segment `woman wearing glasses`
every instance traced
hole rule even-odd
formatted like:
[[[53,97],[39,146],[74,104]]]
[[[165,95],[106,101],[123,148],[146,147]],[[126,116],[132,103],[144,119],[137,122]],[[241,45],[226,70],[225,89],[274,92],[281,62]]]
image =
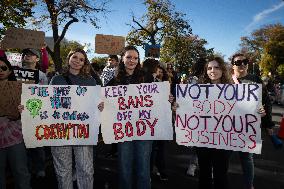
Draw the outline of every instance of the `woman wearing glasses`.
[[[30,189],[30,176],[27,165],[27,157],[25,145],[23,141],[22,130],[21,126],[20,117],[16,118],[1,114],[0,117],[0,189],[6,189],[6,177],[5,173],[6,167],[6,163],[9,163],[13,176],[14,176],[15,188],[22,189]],[[5,82],[16,81],[16,77],[15,76],[11,65],[7,58],[7,57],[3,51],[0,51],[0,82],[3,87]]]
[[[238,53],[233,55],[231,61],[233,73],[232,77],[234,81],[236,84],[241,83],[262,83],[261,79],[256,75],[248,74],[248,65],[249,61],[244,54]],[[243,174],[245,186],[246,189],[253,189],[254,169],[253,155],[252,153],[244,152],[239,152],[240,159],[243,171]],[[262,95],[262,102],[264,106],[265,112],[266,115],[261,119],[261,125],[265,127],[269,135],[270,135],[274,134],[272,129],[274,126],[271,115],[272,108],[266,88],[265,88],[263,84]]]

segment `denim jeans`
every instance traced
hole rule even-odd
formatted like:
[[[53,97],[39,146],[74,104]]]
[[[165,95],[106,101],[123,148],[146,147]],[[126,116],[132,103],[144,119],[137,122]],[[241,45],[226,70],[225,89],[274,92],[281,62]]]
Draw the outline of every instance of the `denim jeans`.
[[[252,153],[244,152],[239,152],[239,155],[243,171],[243,175],[245,183],[245,187],[247,188],[251,188],[253,186],[254,174],[254,168],[253,155]]]
[[[119,175],[119,189],[131,189],[133,188],[138,189],[151,189],[150,172],[150,160],[152,148],[152,141],[132,141],[130,142],[118,143],[118,153]],[[134,169],[136,174],[133,174]],[[133,179],[133,175],[135,176]]]
[[[19,144],[4,148],[0,148],[0,187],[1,189],[5,189],[6,187],[6,177],[5,172],[6,164],[8,161],[14,178],[15,188],[18,189],[31,189],[30,184],[30,174],[28,170],[26,149],[24,144],[23,142]]]

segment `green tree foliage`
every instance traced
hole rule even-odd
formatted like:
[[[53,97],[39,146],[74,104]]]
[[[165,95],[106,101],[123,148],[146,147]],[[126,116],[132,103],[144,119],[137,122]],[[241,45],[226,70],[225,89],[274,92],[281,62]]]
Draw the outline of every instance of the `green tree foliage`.
[[[192,66],[199,58],[208,58],[211,56],[213,56],[214,52],[212,48],[207,50],[204,46],[207,44],[207,40],[201,39],[197,36],[190,36],[188,37],[175,37],[174,39],[170,39],[166,40],[165,41],[161,50],[161,61],[166,62],[174,62],[176,67],[182,72],[184,73],[188,73],[188,71]]]
[[[21,27],[25,26],[26,22],[26,18],[32,16],[33,12],[32,13],[32,8],[35,4],[33,1],[29,0],[20,0],[22,1],[16,0],[1,0],[0,13],[1,11],[0,18],[0,22],[3,26],[4,27],[0,26],[0,39],[2,38],[7,28],[14,27]]]
[[[106,64],[108,57],[95,57],[91,59],[91,63],[97,64],[99,67],[104,67]]]
[[[198,38],[197,36],[193,36],[191,27],[188,21],[184,18],[186,14],[176,11],[174,6],[167,0],[145,0],[144,3],[147,8],[147,12],[139,19],[138,19],[133,16],[132,19],[131,29],[126,38],[128,43],[133,45],[142,46],[146,43],[154,45],[157,44],[161,44],[161,51],[160,55],[161,61],[166,62],[173,62],[177,68],[181,71],[187,73],[188,70],[197,59],[201,57],[207,57],[209,53],[213,54],[213,49],[206,50],[204,46],[207,42],[203,39]]]
[[[106,1],[102,0],[99,5],[98,1],[80,0],[42,0],[38,2],[36,9],[39,14],[33,21],[33,24],[39,28],[42,26],[46,27],[48,26],[52,29],[52,33],[54,44],[53,48],[46,47],[52,59],[55,64],[56,71],[62,71],[62,62],[60,46],[61,46],[61,42],[65,36],[66,33],[71,25],[78,22],[88,22],[92,24],[96,28],[98,28],[98,20],[97,16],[101,13],[103,14],[107,12],[106,8]]]
[[[276,24],[272,25],[268,25],[264,27],[254,31],[249,37],[241,37],[242,44],[241,42],[241,47],[247,50],[252,56],[256,62],[260,67],[262,71],[263,75],[267,75],[270,71],[274,77],[278,75],[284,78],[283,70],[284,58],[284,26],[280,24]]]
[[[133,24],[129,24],[132,29],[128,34],[126,38],[129,44],[138,45],[136,46],[141,46],[145,43],[154,45],[159,44],[167,37],[177,36],[182,34],[186,35],[191,34],[191,28],[187,21],[183,18],[185,14],[178,12],[174,10],[174,6],[167,0],[145,0],[144,3],[147,8],[147,13],[142,16],[139,20],[134,17],[134,14],[132,17]]]

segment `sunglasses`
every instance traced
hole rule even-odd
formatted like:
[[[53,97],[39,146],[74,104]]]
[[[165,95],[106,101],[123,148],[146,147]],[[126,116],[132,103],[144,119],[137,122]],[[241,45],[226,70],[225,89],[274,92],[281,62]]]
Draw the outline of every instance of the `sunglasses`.
[[[7,71],[8,69],[8,67],[6,66],[0,66],[0,69],[3,71]]]
[[[245,66],[249,63],[248,59],[244,59],[242,60],[237,60],[233,62],[233,65],[239,66],[244,65]]]

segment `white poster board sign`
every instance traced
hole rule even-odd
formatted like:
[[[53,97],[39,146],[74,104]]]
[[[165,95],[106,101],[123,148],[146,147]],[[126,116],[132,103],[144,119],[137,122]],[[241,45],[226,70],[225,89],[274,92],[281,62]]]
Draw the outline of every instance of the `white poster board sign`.
[[[261,118],[257,111],[261,105],[262,93],[262,85],[256,84],[219,84],[215,85],[211,84],[196,84],[192,85],[188,84],[179,84],[176,89],[176,99],[178,104],[175,127],[176,135],[176,140],[179,145],[203,147],[222,149],[260,154],[262,145],[260,124],[261,122]]]
[[[21,67],[22,67],[22,54],[20,53],[6,52],[7,58],[11,64],[12,66]]]
[[[102,131],[103,139],[106,144],[128,141],[139,140],[172,140],[173,136],[172,117],[171,106],[168,101],[170,92],[170,87],[169,82],[155,82],[153,83],[148,83],[125,85],[105,87],[102,92],[103,93],[104,109],[102,113]]]
[[[22,84],[22,87],[21,104],[24,105],[24,110],[22,113],[22,121],[23,133],[25,144],[28,148],[47,146],[81,145],[96,145],[98,140],[99,127],[100,121],[100,113],[97,107],[101,100],[100,101],[101,86],[53,85]]]

